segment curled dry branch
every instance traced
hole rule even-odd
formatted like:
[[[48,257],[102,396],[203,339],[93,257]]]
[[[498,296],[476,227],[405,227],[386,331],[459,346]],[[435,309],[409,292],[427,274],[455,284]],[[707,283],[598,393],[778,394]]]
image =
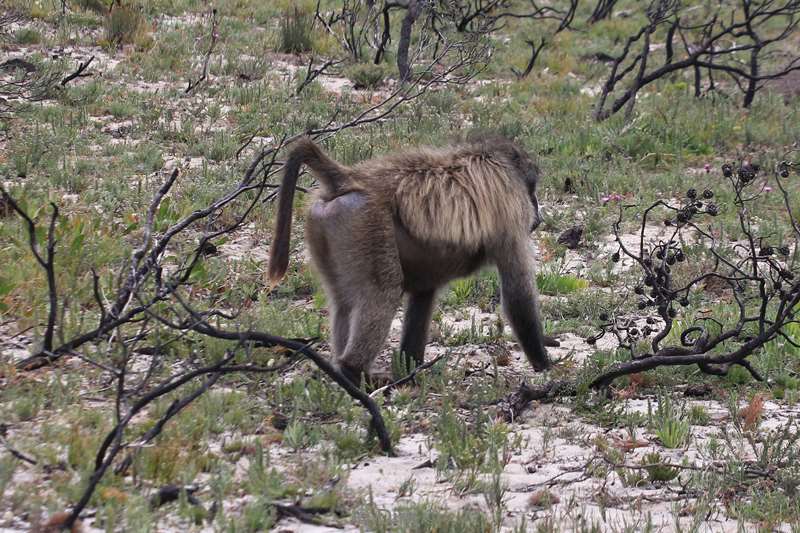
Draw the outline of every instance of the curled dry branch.
[[[792,345],[797,344],[785,328],[797,323],[800,310],[800,273],[792,256],[797,254],[800,231],[784,181],[799,166],[785,160],[778,164],[772,178],[783,196],[793,244],[767,242],[767,236],[759,234],[753,219],[753,205],[767,187],[759,167],[746,161],[722,166],[722,173],[732,190],[740,236],[739,240],[724,244],[714,238],[718,231],[705,223],[720,212],[713,191],[689,189],[684,198],[674,202],[657,201],[643,211],[639,230],[638,249],[623,240],[620,229],[624,215],[632,206],[622,206],[613,228],[618,250],[610,257],[615,263],[626,257],[640,273],[640,281],[632,290],[637,299],[638,315],[600,313],[600,332],[585,339],[590,346],[606,335],[614,335],[620,349],[629,353],[629,359],[610,365],[586,383],[555,381],[535,386],[524,384],[500,404],[507,419],[514,419],[532,400],[545,400],[574,394],[578,388],[605,389],[620,377],[667,366],[697,366],[701,372],[712,375],[726,375],[734,365],[743,368],[756,380],[764,380],[749,359],[768,343],[780,339]],[[715,301],[705,288],[711,282],[730,295],[737,315],[726,323],[724,317],[700,313],[689,315],[690,306],[710,307]],[[695,251],[705,245],[707,267],[690,279],[682,281],[681,268],[690,261],[685,242],[693,243]],[[645,241],[645,230],[652,225],[654,217],[663,215],[659,222],[669,229],[665,238],[653,243]]]
[[[715,239],[713,227],[704,227],[703,219],[716,216],[720,209],[714,202],[714,192],[708,189],[701,193],[691,188],[680,202],[672,203],[660,201],[646,209],[642,218],[638,250],[630,249],[621,239],[619,230],[623,215],[622,206],[614,231],[619,250],[613,254],[612,260],[618,261],[623,256],[631,259],[641,272],[641,282],[633,290],[639,299],[637,306],[645,314],[649,308],[655,310],[655,316],[648,313],[645,326],[641,327],[631,318],[602,316],[601,333],[586,340],[593,343],[607,333],[614,333],[620,341],[620,347],[630,351],[631,360],[614,365],[591,383],[592,388],[606,386],[619,376],[665,366],[697,364],[702,372],[724,376],[733,365],[744,367],[755,379],[762,379],[747,358],[767,343],[785,335],[784,328],[795,322],[800,300],[800,287],[795,266],[790,262],[791,247],[786,244],[767,245],[767,236],[759,235],[753,222],[751,205],[758,198],[766,185],[758,186],[760,168],[748,162],[723,165],[722,172],[732,189],[742,243],[721,244]],[[699,316],[691,319],[683,310],[694,301],[709,300],[703,287],[713,280],[731,294],[738,316],[732,324],[724,324],[721,317]],[[694,240],[705,243],[711,267],[690,280],[678,283],[676,273],[689,256],[682,243]],[[663,224],[671,229],[667,238],[652,244],[645,243],[644,232],[657,207],[667,212]],[[780,188],[786,190],[781,181],[789,175],[789,163],[782,163],[776,171],[774,178]],[[676,333],[680,344],[661,346],[675,328],[681,329]],[[650,338],[650,349],[645,353],[636,352],[641,342]],[[788,208],[786,215],[794,229],[797,224]]]

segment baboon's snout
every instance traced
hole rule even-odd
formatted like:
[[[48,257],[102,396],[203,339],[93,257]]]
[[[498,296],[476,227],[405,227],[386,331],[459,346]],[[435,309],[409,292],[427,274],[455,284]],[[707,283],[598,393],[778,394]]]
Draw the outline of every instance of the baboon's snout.
[[[532,232],[537,229],[537,227],[541,224],[542,220],[542,219],[538,211],[538,210],[534,212],[532,219],[530,230]]]
[[[532,215],[530,231],[532,232],[541,224],[542,220],[538,199],[535,194],[531,194],[530,198],[532,209]]]

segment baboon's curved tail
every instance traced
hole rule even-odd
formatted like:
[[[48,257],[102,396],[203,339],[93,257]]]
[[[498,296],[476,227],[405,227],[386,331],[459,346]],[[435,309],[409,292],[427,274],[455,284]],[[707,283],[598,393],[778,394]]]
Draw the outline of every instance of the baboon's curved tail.
[[[346,168],[330,158],[308,137],[302,137],[291,144],[285,166],[284,176],[281,184],[278,201],[278,208],[273,242],[271,248],[268,269],[268,278],[271,283],[276,283],[283,277],[288,267],[293,200],[297,181],[302,164],[307,164],[315,174],[328,195],[335,197],[342,191],[352,187],[351,181]]]

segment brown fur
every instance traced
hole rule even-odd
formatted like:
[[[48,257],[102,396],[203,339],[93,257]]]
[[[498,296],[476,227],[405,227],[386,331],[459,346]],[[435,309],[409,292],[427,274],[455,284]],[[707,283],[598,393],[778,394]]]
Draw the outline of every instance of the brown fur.
[[[331,304],[333,348],[343,369],[355,379],[366,370],[383,345],[402,293],[409,294],[401,350],[421,363],[437,289],[452,279],[469,275],[485,263],[495,264],[500,269],[504,307],[514,330],[533,366],[541,370],[549,366],[539,319],[532,254],[528,246],[528,232],[540,222],[535,191],[539,171],[526,153],[504,138],[480,138],[442,148],[418,148],[345,167],[326,156],[311,140],[304,137],[291,146],[280,194],[275,234],[269,266],[270,281],[276,282],[285,274],[288,263],[292,202],[300,166],[307,163],[321,185],[310,206],[306,225],[306,238],[313,262],[320,273]]]

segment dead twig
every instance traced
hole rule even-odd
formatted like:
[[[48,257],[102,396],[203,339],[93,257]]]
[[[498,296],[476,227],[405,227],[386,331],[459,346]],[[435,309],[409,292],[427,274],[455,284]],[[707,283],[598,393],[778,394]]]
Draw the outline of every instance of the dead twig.
[[[208,71],[208,65],[212,54],[216,45],[219,35],[218,28],[217,11],[214,7],[211,12],[211,19],[209,39],[210,39],[209,47],[205,54],[204,54],[201,73],[197,80],[194,81],[190,80],[186,89],[185,90],[185,94],[189,94],[191,92],[199,85],[206,80]]]
[[[22,461],[31,465],[37,465],[38,461],[30,457],[11,446],[4,438],[0,437],[0,441],[9,453],[14,457]]]
[[[315,68],[313,68],[314,57],[312,56],[309,61],[304,79],[295,90],[293,94],[295,97],[300,95],[300,93],[318,77],[324,73],[328,69],[341,63],[342,63],[342,60],[337,60],[329,59],[323,62],[323,64]]]
[[[524,382],[513,392],[499,402],[499,408],[505,419],[509,422],[516,420],[519,416],[528,406],[532,401],[546,401],[561,397],[575,395],[576,383],[570,380],[554,380],[543,384],[535,385],[529,385]]]
[[[95,56],[91,56],[87,61],[79,63],[78,68],[72,73],[62,79],[60,83],[61,86],[65,86],[71,81],[77,78],[82,77],[87,77],[92,75],[85,72],[95,58]]]
[[[418,374],[427,369],[431,368],[446,357],[450,355],[448,351],[429,361],[422,364],[416,367],[406,376],[386,385],[374,390],[370,393],[370,397],[374,398],[381,394],[387,395],[393,389],[410,382],[413,382]]]

